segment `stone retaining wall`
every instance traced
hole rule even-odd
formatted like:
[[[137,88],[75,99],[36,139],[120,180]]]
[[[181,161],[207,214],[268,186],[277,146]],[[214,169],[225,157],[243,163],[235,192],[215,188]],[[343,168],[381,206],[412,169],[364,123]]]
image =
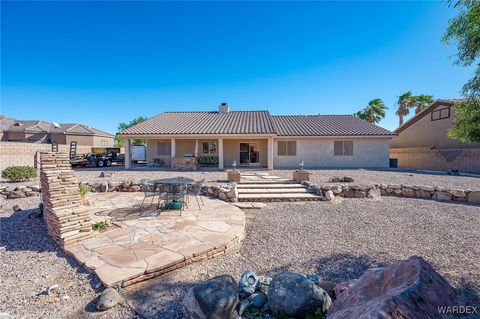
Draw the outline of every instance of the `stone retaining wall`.
[[[314,183],[305,181],[301,184],[307,186],[309,190],[323,197],[323,200],[331,200],[336,196],[347,198],[373,198],[381,196],[392,196],[414,198],[430,199],[440,201],[454,201],[465,202],[480,203],[480,191],[477,190],[451,189],[435,186],[412,185],[386,184],[358,185],[347,185],[345,184],[332,186],[326,185],[317,185]]]
[[[41,170],[40,175],[43,209],[43,214],[49,234],[63,247],[69,244],[88,237],[92,231],[91,226],[91,221],[88,207],[82,205],[79,190],[77,178],[73,171],[69,162],[69,156],[65,153],[41,152],[40,157]]]

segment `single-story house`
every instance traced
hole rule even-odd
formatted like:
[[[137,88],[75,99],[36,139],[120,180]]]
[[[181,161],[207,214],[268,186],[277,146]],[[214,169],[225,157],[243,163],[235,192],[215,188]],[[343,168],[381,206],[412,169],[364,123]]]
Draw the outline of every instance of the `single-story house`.
[[[398,136],[393,138],[390,143],[390,158],[398,160],[398,167],[407,168],[426,169],[445,170],[449,169],[470,172],[480,172],[480,143],[464,143],[448,138],[448,131],[452,126],[455,120],[455,110],[454,106],[459,100],[449,99],[435,100],[431,105],[415,115],[394,131]]]
[[[273,116],[267,111],[231,111],[227,103],[222,103],[216,112],[164,112],[117,134],[125,137],[126,158],[124,167],[129,168],[131,164],[130,139],[145,139],[147,143],[147,162],[161,162],[173,168],[183,167],[184,161],[189,161],[192,157],[200,159],[200,164],[212,164],[221,169],[233,166],[234,161],[238,167],[297,168],[302,160],[305,167],[389,167],[389,140],[396,135],[385,129],[350,115],[295,115]]]
[[[96,147],[114,147],[114,137],[113,135],[86,125],[78,123],[62,123],[64,124],[52,123],[41,120],[19,120],[0,115],[0,140],[13,142],[44,143],[53,144],[53,143],[69,145],[71,141],[76,141],[78,145],[82,145]]]

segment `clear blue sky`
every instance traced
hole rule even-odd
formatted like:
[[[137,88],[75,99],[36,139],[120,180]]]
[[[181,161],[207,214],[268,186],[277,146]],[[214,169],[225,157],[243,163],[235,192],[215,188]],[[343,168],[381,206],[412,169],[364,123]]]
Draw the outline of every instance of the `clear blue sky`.
[[[442,2],[253,2],[249,3],[233,2],[190,3],[186,2],[15,2],[1,1],[1,113],[21,119],[42,119],[58,122],[82,122],[115,134],[118,122],[125,122],[139,115],[150,116],[166,111],[181,110],[215,110],[220,102],[228,102],[234,110],[268,109],[273,114],[351,114],[366,105],[371,98],[382,98],[390,108],[381,125],[392,130],[398,125],[393,103],[401,93],[411,89],[414,94],[431,94],[438,98],[455,98],[473,70],[451,65],[455,48],[442,45],[441,38],[448,21],[457,12]]]

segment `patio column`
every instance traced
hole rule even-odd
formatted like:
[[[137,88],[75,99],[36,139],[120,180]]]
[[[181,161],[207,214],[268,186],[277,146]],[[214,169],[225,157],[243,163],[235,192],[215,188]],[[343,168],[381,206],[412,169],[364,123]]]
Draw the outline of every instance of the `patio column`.
[[[176,142],[175,138],[171,138],[171,167],[173,170],[174,166],[174,159],[176,155]]]
[[[267,148],[267,154],[268,162],[267,164],[268,170],[272,170],[273,168],[273,158],[274,152],[273,145],[273,137],[269,137],[268,139]]]
[[[224,168],[224,156],[223,151],[224,153],[223,146],[223,138],[219,138],[218,141],[219,145],[218,146],[218,168],[221,170],[225,169]]]
[[[124,168],[126,169],[130,169],[131,165],[131,154],[130,143],[130,139],[126,137],[125,136],[124,141],[125,155],[124,164]]]
[[[195,145],[194,156],[197,157],[198,157],[199,153],[199,142],[197,138],[195,141]]]

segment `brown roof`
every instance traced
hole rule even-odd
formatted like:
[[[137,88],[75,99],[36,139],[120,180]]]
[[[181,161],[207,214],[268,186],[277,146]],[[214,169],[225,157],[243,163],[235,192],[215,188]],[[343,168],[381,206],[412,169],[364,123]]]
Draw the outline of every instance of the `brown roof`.
[[[67,135],[94,135],[101,136],[112,137],[114,136],[108,133],[86,125],[77,123],[62,123],[57,126],[53,126],[50,132],[53,133],[59,133]]]
[[[179,135],[194,134],[274,134],[274,131],[271,117],[268,111],[231,111],[226,113],[212,112],[168,112],[162,113],[148,120],[126,129],[118,134],[123,135],[133,135],[137,134],[146,135],[166,135],[179,134]]]
[[[433,103],[423,110],[408,120],[402,125],[393,131],[398,134],[428,114],[437,107],[441,105],[452,106],[457,103],[461,101],[461,99],[438,99],[433,102]]]
[[[168,112],[162,113],[148,120],[126,129],[118,134],[123,135],[184,135],[203,134],[207,135],[214,134],[268,134],[282,136],[391,136],[396,135],[385,129],[350,115],[313,115],[271,116],[268,111],[232,111],[227,113],[211,112]]]
[[[361,119],[352,115],[287,115],[285,116],[272,116],[274,124],[278,136],[391,136],[395,135],[390,131]]]

